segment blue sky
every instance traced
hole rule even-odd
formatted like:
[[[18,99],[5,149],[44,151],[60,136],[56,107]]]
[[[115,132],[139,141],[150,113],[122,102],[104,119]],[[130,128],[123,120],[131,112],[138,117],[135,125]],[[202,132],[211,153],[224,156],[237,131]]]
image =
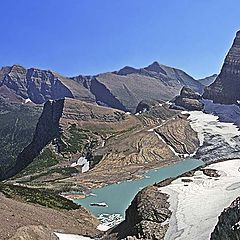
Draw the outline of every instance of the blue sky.
[[[53,70],[62,74],[69,76],[80,74],[94,74],[102,72],[117,70],[126,65],[137,67],[144,67],[155,61],[183,69],[195,78],[203,77],[219,71],[227,51],[232,43],[236,31],[240,29],[240,0],[134,0],[10,0],[2,1],[0,17],[0,49],[1,53],[0,66],[18,64],[28,67],[36,67]]]

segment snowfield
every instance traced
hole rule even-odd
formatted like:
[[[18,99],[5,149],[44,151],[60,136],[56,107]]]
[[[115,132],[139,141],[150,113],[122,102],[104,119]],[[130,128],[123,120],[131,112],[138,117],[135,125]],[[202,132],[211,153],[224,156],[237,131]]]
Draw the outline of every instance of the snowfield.
[[[91,240],[92,238],[82,236],[78,235],[71,234],[55,233],[55,234],[59,239],[60,240]]]
[[[200,142],[200,146],[202,146],[204,142],[205,136],[206,135],[217,135],[222,136],[226,143],[227,143],[231,146],[235,147],[236,143],[234,140],[235,137],[239,136],[239,132],[237,126],[232,123],[222,122],[220,122],[218,116],[215,116],[211,114],[200,112],[202,111],[193,111],[191,112],[182,112],[183,114],[185,113],[190,114],[189,119],[191,120],[190,124],[194,131],[198,132],[198,137]]]
[[[195,172],[194,177],[185,177],[179,178],[166,187],[159,188],[160,191],[169,195],[170,209],[172,212],[172,216],[169,221],[169,228],[165,237],[166,240],[193,240],[191,239],[205,240],[210,239],[210,235],[218,221],[218,217],[224,209],[230,205],[232,201],[239,196],[240,188],[240,159],[232,160],[212,164],[206,167],[208,169],[216,169],[221,176],[211,178],[205,175],[200,171]],[[182,178],[191,180],[189,182],[183,182]]]

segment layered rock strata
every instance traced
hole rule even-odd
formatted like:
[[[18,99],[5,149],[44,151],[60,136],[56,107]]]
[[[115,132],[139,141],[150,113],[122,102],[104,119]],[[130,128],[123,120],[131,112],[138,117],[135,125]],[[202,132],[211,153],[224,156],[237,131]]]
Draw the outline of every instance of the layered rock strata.
[[[220,73],[214,82],[209,87],[205,88],[205,91],[202,97],[213,100],[215,103],[232,104],[237,104],[237,103],[240,99],[240,31],[238,31],[231,47],[225,59]]]

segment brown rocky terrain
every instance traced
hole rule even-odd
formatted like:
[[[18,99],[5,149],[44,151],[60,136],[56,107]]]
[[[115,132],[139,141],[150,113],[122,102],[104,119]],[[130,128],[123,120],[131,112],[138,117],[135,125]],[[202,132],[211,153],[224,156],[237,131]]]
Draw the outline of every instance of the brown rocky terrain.
[[[165,238],[164,237],[168,227],[167,219],[171,216],[171,211],[169,210],[168,195],[164,194],[159,191],[157,186],[149,186],[138,193],[133,200],[130,206],[127,210],[125,220],[116,227],[109,231],[106,235],[102,237],[103,240],[118,239],[127,239],[131,240],[138,239],[156,239],[160,240]]]
[[[54,231],[84,235],[94,235],[99,232],[95,229],[99,223],[97,219],[93,216],[86,210],[80,207],[79,209],[70,211],[53,209],[12,199],[6,197],[2,194],[0,194],[0,199],[1,203],[0,208],[1,213],[0,226],[0,235],[2,240],[9,239],[14,240],[18,240],[22,239],[27,240],[33,240],[40,239],[38,240],[56,239],[53,233]]]
[[[180,89],[184,86],[192,87],[196,92],[202,92],[204,87],[201,83],[197,81],[183,71],[154,62],[150,65],[148,67],[137,69],[127,66],[118,71],[100,74],[93,77],[78,76],[73,78],[76,81],[87,87],[95,96],[97,101],[99,104],[108,106],[126,111],[134,112],[139,102],[143,100],[151,100],[155,99],[162,100],[170,100],[179,93]]]
[[[61,191],[65,188],[72,188],[79,192],[85,187],[98,187],[103,185],[134,178],[139,178],[142,172],[148,169],[167,165],[175,162],[181,160],[183,156],[191,154],[195,151],[199,144],[196,133],[192,130],[186,116],[181,115],[179,111],[170,109],[168,104],[159,103],[151,105],[148,111],[138,115],[127,114],[119,110],[103,107],[71,99],[67,99],[64,106],[63,113],[60,123],[63,132],[60,139],[54,141],[45,147],[41,155],[35,159],[33,163],[21,173],[15,177],[15,181],[29,186],[53,188]],[[90,169],[89,171],[82,173],[81,166],[70,167],[81,157],[85,157],[89,161]],[[46,158],[50,156],[55,159],[51,166],[49,160],[47,165]],[[45,156],[45,151],[49,152],[49,156]]]
[[[225,59],[220,73],[216,79],[210,86],[206,88],[204,93],[203,96],[205,98],[210,99],[217,103],[232,104],[237,104],[237,102],[240,98],[240,31],[238,31],[235,38],[233,43]]]
[[[202,97],[201,96],[201,95],[195,92],[191,89],[187,87],[183,87],[181,90],[180,95],[176,96],[172,101],[174,103],[174,107],[176,108],[192,111],[197,110],[195,111],[199,111],[203,110],[204,106],[204,104],[200,101]]]

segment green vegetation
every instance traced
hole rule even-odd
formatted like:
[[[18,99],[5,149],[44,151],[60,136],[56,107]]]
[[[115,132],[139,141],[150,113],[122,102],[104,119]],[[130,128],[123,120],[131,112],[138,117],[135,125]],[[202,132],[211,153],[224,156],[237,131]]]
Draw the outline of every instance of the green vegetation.
[[[33,137],[38,120],[41,114],[42,108],[40,107],[29,107],[25,105],[18,105],[5,103],[1,98],[0,101],[0,150],[1,148],[0,155],[1,162],[0,165],[0,176],[8,169],[13,166],[19,153],[30,143]]]
[[[29,188],[26,187],[0,183],[0,192],[1,192],[7,197],[25,201],[44,206],[51,208],[62,209],[71,210],[80,208],[79,207],[79,206],[71,201],[54,193],[54,192],[44,190]]]
[[[89,131],[77,128],[76,124],[72,124],[69,128],[68,131],[69,135],[68,137],[64,135],[63,138],[65,144],[63,144],[63,149],[60,151],[64,152],[73,153],[82,152],[86,143],[86,142],[89,138],[88,135]]]
[[[32,174],[43,171],[48,168],[53,166],[59,163],[59,157],[57,157],[55,153],[48,147],[46,147],[37,158],[35,158],[33,162],[29,165],[21,172],[15,177],[19,177],[27,175]]]
[[[62,168],[58,167],[60,168],[53,168],[47,171],[43,172],[42,172],[39,174],[30,176],[30,177],[27,181],[27,182],[32,181],[45,176],[49,176],[54,174],[58,174],[59,175],[56,179],[56,177],[52,180],[49,181],[54,181],[66,178],[72,176],[74,174],[79,173],[79,172],[76,168],[72,167],[66,167]],[[25,181],[20,181],[23,182]]]

